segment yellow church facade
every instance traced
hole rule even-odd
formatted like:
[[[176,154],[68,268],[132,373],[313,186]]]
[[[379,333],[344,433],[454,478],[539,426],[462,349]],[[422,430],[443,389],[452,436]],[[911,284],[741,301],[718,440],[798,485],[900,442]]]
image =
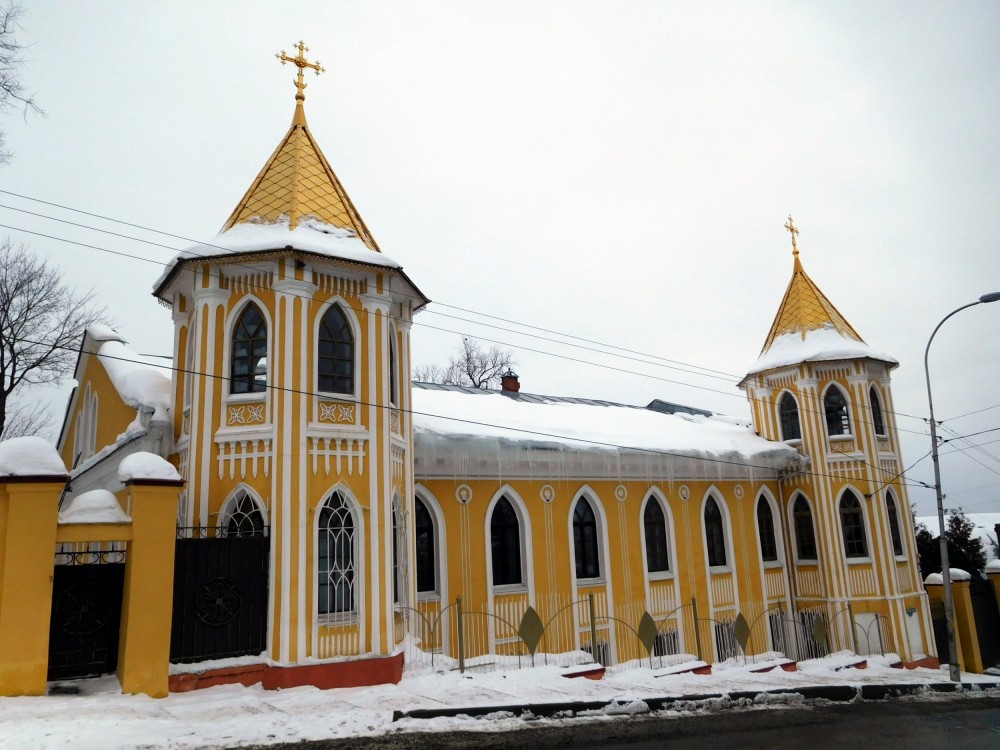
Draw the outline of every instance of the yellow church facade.
[[[58,449],[72,480],[61,506],[100,489],[124,496],[118,465],[139,451],[165,457],[185,481],[177,496],[175,569],[148,584],[173,597],[170,661],[198,665],[236,656],[278,668],[309,668],[286,683],[359,684],[372,662],[425,663],[432,652],[441,662],[574,654],[611,666],[659,656],[715,661],[776,651],[796,660],[845,649],[915,661],[936,655],[927,599],[919,578],[890,385],[895,360],[868,347],[804,271],[795,247],[793,275],[759,359],[743,380],[752,424],[661,401],[644,406],[523,393],[513,372],[498,392],[411,382],[410,326],[428,300],[396,261],[383,254],[318,146],[305,120],[302,47],[298,51],[299,87],[291,126],[216,238],[180,253],[155,283],[154,296],[172,312],[175,351],[169,368],[142,361],[114,331],[96,326],[85,335]],[[326,664],[337,677],[316,677]]]

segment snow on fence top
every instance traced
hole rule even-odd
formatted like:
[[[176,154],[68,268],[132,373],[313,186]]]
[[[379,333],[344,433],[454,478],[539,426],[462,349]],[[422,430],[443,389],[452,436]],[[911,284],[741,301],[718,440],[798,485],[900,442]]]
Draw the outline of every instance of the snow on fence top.
[[[171,369],[135,353],[120,335],[107,326],[98,324],[88,327],[88,335],[100,344],[97,354],[120,396],[130,406],[137,409],[142,405],[154,409],[153,421],[167,421],[171,398]]]
[[[128,456],[121,461],[117,474],[120,481],[125,482],[132,480],[156,480],[179,481],[181,477],[174,466],[163,458],[150,452],[138,452]]]
[[[949,568],[951,581],[966,581],[971,580],[971,575],[967,571],[956,568]],[[924,583],[931,585],[939,585],[943,584],[943,578],[942,573],[931,573],[925,578]]]
[[[791,331],[778,336],[746,374],[751,375],[772,369],[807,362],[868,358],[888,363],[890,367],[898,365],[898,361],[890,356],[872,349],[864,342],[843,336],[832,324],[805,332],[805,337],[798,331]]]
[[[31,436],[13,438],[0,443],[0,476],[67,476],[66,467],[54,446],[42,438]]]
[[[392,268],[401,268],[400,264],[381,253],[372,251],[353,230],[334,226],[312,218],[302,219],[294,229],[289,229],[289,221],[286,216],[276,222],[238,223],[209,242],[197,244],[178,253],[167,265],[154,285],[154,290],[159,290],[179,261],[233,254],[292,249],[349,261]]]
[[[96,489],[79,495],[70,500],[58,517],[58,524],[101,523],[126,523],[131,521],[130,517],[123,511],[115,495],[106,489]]]
[[[789,466],[795,465],[803,458],[796,450],[782,443],[771,442],[754,434],[747,425],[727,417],[695,415],[683,413],[667,414],[650,409],[605,403],[582,403],[534,397],[529,400],[508,396],[499,392],[452,389],[430,389],[417,387],[413,392],[415,433],[451,440],[501,439],[529,446],[563,445],[579,451],[612,451],[622,449],[668,452],[686,456],[722,457],[739,462],[749,462],[765,458]]]

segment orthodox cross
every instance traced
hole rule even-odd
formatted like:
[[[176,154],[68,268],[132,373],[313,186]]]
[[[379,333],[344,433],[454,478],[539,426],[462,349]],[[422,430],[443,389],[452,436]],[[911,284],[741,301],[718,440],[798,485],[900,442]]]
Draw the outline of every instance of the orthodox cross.
[[[793,219],[791,215],[788,215],[788,221],[784,224],[784,228],[791,234],[791,238],[793,249],[793,256],[799,256],[799,251],[797,247],[796,236],[799,234],[799,230],[795,227]]]
[[[317,76],[325,70],[318,61],[312,63],[307,61],[303,54],[309,50],[301,40],[293,46],[298,49],[298,54],[294,57],[287,55],[284,50],[274,56],[280,60],[283,65],[290,62],[297,66],[298,70],[297,80],[295,82],[297,89],[296,100],[303,101],[305,97],[304,92],[307,85],[304,81],[304,69],[309,68],[315,70]]]

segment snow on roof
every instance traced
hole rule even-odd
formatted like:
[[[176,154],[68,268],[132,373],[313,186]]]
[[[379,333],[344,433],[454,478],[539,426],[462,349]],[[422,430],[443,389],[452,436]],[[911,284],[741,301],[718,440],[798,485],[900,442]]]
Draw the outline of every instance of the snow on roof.
[[[681,413],[668,414],[645,408],[603,403],[562,400],[535,396],[529,398],[511,397],[496,391],[430,388],[417,385],[413,391],[415,434],[437,435],[450,439],[496,438],[527,444],[545,445],[560,444],[579,450],[616,450],[620,448],[677,453],[686,456],[715,456],[737,461],[747,461],[765,457],[785,460],[790,467],[802,459],[794,448],[766,440],[754,434],[748,427],[729,418]]]
[[[69,501],[63,511],[59,513],[58,524],[97,523],[126,523],[131,521],[130,517],[123,511],[115,495],[106,489],[96,489],[76,496]]]
[[[353,230],[337,227],[312,218],[302,219],[294,229],[290,229],[287,216],[276,222],[239,223],[218,235],[210,242],[197,244],[178,253],[166,266],[154,285],[154,291],[159,289],[179,261],[205,257],[214,257],[222,255],[293,249],[349,261],[398,269],[402,266],[384,254],[373,250],[366,245]]]
[[[150,452],[141,451],[130,455],[121,461],[117,474],[120,481],[125,482],[132,480],[157,480],[180,481],[181,477],[174,466],[163,458]]]
[[[25,436],[0,442],[0,476],[65,476],[68,472],[59,454],[51,443],[39,437]]]
[[[831,323],[822,327],[807,331],[804,338],[799,331],[791,331],[778,336],[746,374],[751,375],[772,369],[807,362],[868,358],[885,362],[892,366],[898,365],[898,361],[892,357],[873,349],[863,342],[846,337],[839,332]]]
[[[168,420],[167,413],[171,403],[172,373],[169,367],[142,356],[133,351],[121,336],[107,326],[99,325],[88,327],[88,335],[100,343],[97,355],[122,399],[129,405],[137,409],[142,405],[155,409],[152,418],[155,422]]]

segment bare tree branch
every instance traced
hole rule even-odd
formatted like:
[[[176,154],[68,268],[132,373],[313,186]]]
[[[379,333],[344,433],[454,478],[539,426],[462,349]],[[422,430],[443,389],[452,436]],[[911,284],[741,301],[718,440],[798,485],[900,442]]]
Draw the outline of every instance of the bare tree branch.
[[[16,389],[57,383],[71,373],[76,359],[76,346],[82,333],[91,323],[104,321],[104,311],[93,306],[91,293],[80,294],[64,285],[61,273],[33,255],[23,245],[15,246],[6,238],[0,246],[0,372],[3,376],[0,391],[0,433],[4,433],[11,395]]]
[[[44,115],[43,111],[36,103],[33,95],[27,91],[21,80],[21,70],[26,61],[25,53],[27,48],[20,44],[15,36],[20,27],[20,20],[24,13],[23,9],[18,2],[14,1],[4,7],[0,7],[0,111],[9,111],[16,108],[22,109],[25,119],[29,113]],[[12,155],[5,147],[5,134],[0,130],[0,164],[8,163]]]
[[[41,401],[25,402],[19,400],[7,403],[4,425],[0,440],[26,436],[36,436],[49,439],[53,423],[53,418],[51,413]]]
[[[418,381],[452,385],[465,385],[483,389],[496,388],[500,383],[502,374],[517,365],[512,352],[494,345],[487,350],[483,349],[476,340],[465,337],[459,350],[451,357],[447,366],[433,365],[423,365],[414,370],[413,379]]]

